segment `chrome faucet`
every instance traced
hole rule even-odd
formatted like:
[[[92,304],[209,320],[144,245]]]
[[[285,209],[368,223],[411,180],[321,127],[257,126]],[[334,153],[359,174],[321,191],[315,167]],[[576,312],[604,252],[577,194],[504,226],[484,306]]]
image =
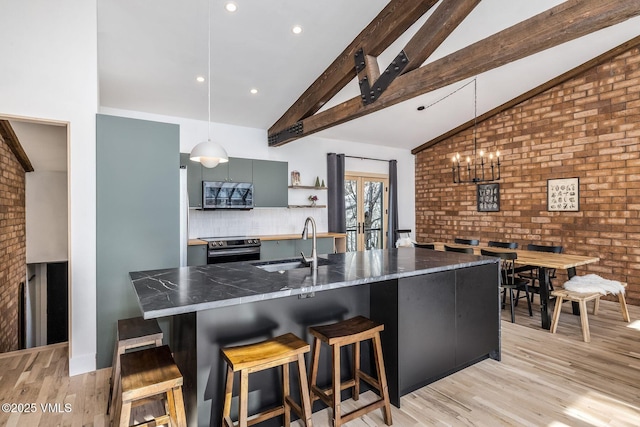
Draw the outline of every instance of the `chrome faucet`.
[[[308,224],[311,223],[312,233],[312,251],[310,257],[306,257],[303,251],[300,252],[305,263],[310,263],[311,269],[312,271],[316,271],[318,266],[317,256],[316,239],[316,225],[315,220],[311,217],[307,217],[305,221],[304,227],[302,233],[302,239],[307,241],[308,235]]]

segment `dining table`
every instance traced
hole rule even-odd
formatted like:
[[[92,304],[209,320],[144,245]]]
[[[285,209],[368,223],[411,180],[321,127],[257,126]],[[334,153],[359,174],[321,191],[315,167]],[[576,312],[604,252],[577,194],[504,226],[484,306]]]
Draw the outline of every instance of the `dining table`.
[[[551,325],[551,316],[549,312],[549,294],[550,286],[549,271],[554,269],[557,270],[566,270],[569,280],[576,275],[576,267],[598,262],[600,258],[595,256],[587,256],[564,253],[554,253],[516,249],[511,249],[495,247],[491,247],[483,245],[475,246],[444,242],[433,242],[435,250],[445,251],[444,246],[463,248],[472,248],[474,255],[481,255],[481,250],[486,249],[496,252],[517,252],[517,259],[513,262],[520,267],[527,266],[537,268],[540,285],[539,291],[540,301],[541,323],[542,328],[549,330]],[[573,314],[579,314],[579,309],[577,304],[573,304]]]

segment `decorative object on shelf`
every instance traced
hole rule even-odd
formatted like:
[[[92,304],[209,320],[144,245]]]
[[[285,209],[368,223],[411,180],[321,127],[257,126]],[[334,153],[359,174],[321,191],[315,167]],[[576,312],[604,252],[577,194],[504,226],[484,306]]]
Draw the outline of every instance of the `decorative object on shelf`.
[[[489,153],[489,160],[487,163],[491,168],[490,177],[485,176],[485,165],[484,150],[479,150],[479,160],[477,151],[477,77],[473,79],[474,87],[474,110],[473,133],[473,159],[469,156],[466,157],[466,167],[461,165],[461,160],[459,152],[452,159],[452,169],[453,183],[475,183],[495,181],[500,179],[500,154],[497,149],[495,153],[495,163],[493,153]]]
[[[308,199],[311,203],[311,206],[314,207],[316,206],[316,201],[317,203],[318,197],[315,195],[310,195],[308,198]]]
[[[321,183],[321,186],[319,187],[325,188],[325,183],[324,178]]]
[[[291,185],[294,186],[299,186],[301,182],[300,179],[300,173],[297,171],[292,171],[291,174]]]
[[[575,212],[579,211],[579,178],[567,178],[563,179],[547,179],[547,211],[553,211]]]
[[[208,77],[208,123],[207,140],[199,143],[191,150],[190,157],[190,161],[200,162],[205,168],[212,168],[216,166],[220,163],[225,163],[229,161],[228,156],[224,148],[218,143],[211,140],[211,5],[209,0],[208,5]]]
[[[500,198],[499,183],[491,183],[489,184],[477,184],[477,212],[500,212]]]
[[[315,187],[319,187],[321,186],[320,183],[319,177],[316,177],[315,183]]]

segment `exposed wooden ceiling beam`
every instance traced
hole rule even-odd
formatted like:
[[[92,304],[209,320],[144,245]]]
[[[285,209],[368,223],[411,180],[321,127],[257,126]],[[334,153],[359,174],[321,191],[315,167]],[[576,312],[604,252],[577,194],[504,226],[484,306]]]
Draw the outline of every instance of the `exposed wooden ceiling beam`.
[[[277,144],[279,145],[354,119],[473,76],[621,22],[640,14],[639,0],[569,0],[557,6],[438,60],[423,66],[396,78],[375,103],[363,106],[360,101],[360,97],[353,98],[325,111],[306,118],[299,122],[300,131]]]
[[[355,62],[360,87],[362,103],[365,105],[369,103],[376,102],[379,97],[397,77],[407,72],[420,67],[423,63],[442,43],[478,4],[481,0],[443,0],[440,4],[402,50],[387,67],[382,74],[378,73],[380,78],[373,78],[367,73],[363,76],[362,70],[368,68],[373,59],[377,63],[376,57],[368,56],[363,48],[356,53]]]
[[[9,121],[5,120],[0,120],[0,138],[2,138],[8,146],[26,173],[27,172],[33,172],[34,169],[29,159],[11,125]]]
[[[392,0],[354,40],[322,74],[298,99],[269,130],[270,135],[281,131],[293,125],[297,122],[315,113],[329,100],[339,92],[342,88],[356,77],[354,62],[354,56],[357,50],[363,48],[367,54],[376,57],[381,53],[434,5],[438,0]]]
[[[409,71],[419,68],[480,2],[480,0],[443,0],[442,2],[425,23],[416,33],[403,49],[409,61],[403,72],[403,74]]]
[[[473,126],[475,122],[481,122],[548,90],[569,80],[598,65],[623,53],[636,46],[640,46],[640,35],[630,40],[558,76],[495,108],[479,116],[474,121],[474,118],[449,131],[411,150],[414,155],[447,139]]]

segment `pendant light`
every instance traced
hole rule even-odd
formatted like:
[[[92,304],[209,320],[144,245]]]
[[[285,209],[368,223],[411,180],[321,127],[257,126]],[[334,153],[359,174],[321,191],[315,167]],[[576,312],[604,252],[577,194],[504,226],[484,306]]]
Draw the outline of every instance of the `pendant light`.
[[[207,140],[199,143],[193,148],[190,154],[190,160],[201,163],[203,167],[212,168],[220,163],[224,163],[228,162],[228,156],[224,148],[218,143],[211,140],[211,53],[211,0],[208,0],[208,131]]]
[[[478,166],[477,145],[477,77],[472,80],[474,87],[474,110],[473,133],[473,159],[469,156],[466,157],[466,167],[461,165],[461,159],[459,153],[453,156],[452,161],[452,171],[453,183],[457,184],[476,183],[490,182],[500,180],[501,177],[500,172],[500,152],[496,149],[495,156],[495,163],[493,153],[489,153],[489,161],[485,163],[484,150],[480,150],[479,154],[480,160]],[[490,167],[490,177],[485,175],[485,164]]]

